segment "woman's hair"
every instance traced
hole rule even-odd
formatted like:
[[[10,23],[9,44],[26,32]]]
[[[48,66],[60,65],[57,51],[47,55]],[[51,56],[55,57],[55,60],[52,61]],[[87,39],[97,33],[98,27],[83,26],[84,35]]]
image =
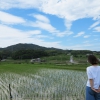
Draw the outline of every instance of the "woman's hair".
[[[93,55],[89,55],[88,58],[88,62],[93,65],[96,64],[100,63],[99,62],[99,60]]]

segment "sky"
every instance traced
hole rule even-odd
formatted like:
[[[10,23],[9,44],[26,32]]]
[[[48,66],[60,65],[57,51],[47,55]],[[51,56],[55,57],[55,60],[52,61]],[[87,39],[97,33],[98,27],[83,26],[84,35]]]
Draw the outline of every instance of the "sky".
[[[0,48],[2,48],[20,43],[36,44],[37,45],[47,47],[53,47],[62,49],[67,50],[83,50],[100,51],[100,1],[98,0],[0,0]]]

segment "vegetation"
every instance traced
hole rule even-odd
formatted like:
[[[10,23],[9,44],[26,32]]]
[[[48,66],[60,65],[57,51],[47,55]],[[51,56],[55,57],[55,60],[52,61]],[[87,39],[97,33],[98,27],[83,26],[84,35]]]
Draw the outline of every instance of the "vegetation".
[[[86,67],[90,65],[87,62],[87,55],[89,54],[93,54],[100,58],[100,52],[87,50],[64,50],[53,48],[46,48],[31,44],[19,44],[11,46],[10,46],[6,48],[0,48],[0,96],[0,100],[9,100],[9,89],[8,87],[10,83],[11,87],[11,90],[12,100],[84,100],[85,96],[85,92],[86,78],[87,80],[86,73]],[[42,60],[38,62],[36,61],[33,63],[29,61],[32,59],[36,59],[38,58]],[[70,62],[70,57],[73,56],[73,62]]]
[[[16,60],[17,59],[28,59],[37,58],[45,56],[48,56],[47,52],[46,52],[42,50],[18,50],[20,51],[13,52],[12,57],[12,59]]]
[[[46,64],[41,64],[37,63],[33,64],[22,63],[17,64],[12,62],[8,63],[9,62],[2,62],[0,65],[0,77],[1,81],[0,90],[0,96],[1,96],[0,100],[9,100],[9,89],[8,87],[10,83],[11,89],[12,100],[46,100],[78,100],[84,100],[85,96],[85,89],[86,77],[86,73],[84,72],[87,66],[88,65],[73,65],[75,64],[69,65],[64,65]],[[68,70],[69,69],[71,70]]]
[[[0,59],[5,59],[9,58],[16,59],[31,59],[44,57],[57,56],[62,55],[60,56],[65,55],[65,56],[68,55],[73,55],[73,57],[78,58],[80,57],[81,59],[84,55],[85,56],[88,54],[93,54],[100,55],[100,52],[93,51],[87,50],[65,50],[54,48],[50,48],[42,47],[37,45],[31,44],[17,44],[15,45],[9,46],[5,48],[0,48]]]
[[[87,64],[76,64],[78,65],[74,64],[68,65],[67,64],[65,65],[61,64],[63,65],[57,64],[59,65],[55,64],[45,64],[39,63],[41,64],[37,63],[34,64],[28,63],[29,64],[25,63],[7,63],[4,62],[0,63],[0,72],[9,72],[24,73],[25,72],[34,73],[34,69],[35,70],[39,68],[55,69],[60,69],[69,70],[67,69],[72,70],[74,70],[85,71],[87,66],[89,65]]]

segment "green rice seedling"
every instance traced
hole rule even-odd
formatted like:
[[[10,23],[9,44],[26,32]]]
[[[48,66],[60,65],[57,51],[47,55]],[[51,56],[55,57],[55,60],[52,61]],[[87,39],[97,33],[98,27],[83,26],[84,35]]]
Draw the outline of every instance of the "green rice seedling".
[[[12,100],[46,100],[80,100],[84,100],[85,96],[85,88],[87,77],[86,79],[86,74],[85,72],[77,71],[66,70],[54,69],[43,69],[43,68],[41,69],[33,74],[34,73],[30,73],[18,74],[9,72],[7,73],[1,73],[0,76],[0,90],[1,100],[9,100],[9,93],[8,84],[12,85],[11,86],[11,93],[13,98]]]

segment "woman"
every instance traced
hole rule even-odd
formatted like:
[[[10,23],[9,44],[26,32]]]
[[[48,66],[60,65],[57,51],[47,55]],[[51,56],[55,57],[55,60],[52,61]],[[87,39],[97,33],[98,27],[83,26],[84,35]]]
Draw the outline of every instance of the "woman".
[[[88,67],[87,67],[86,71],[87,69],[87,75],[88,79],[86,87],[86,100],[100,100],[100,66],[98,64],[99,62],[97,58],[93,55],[89,55],[88,58],[88,62],[92,65]]]

